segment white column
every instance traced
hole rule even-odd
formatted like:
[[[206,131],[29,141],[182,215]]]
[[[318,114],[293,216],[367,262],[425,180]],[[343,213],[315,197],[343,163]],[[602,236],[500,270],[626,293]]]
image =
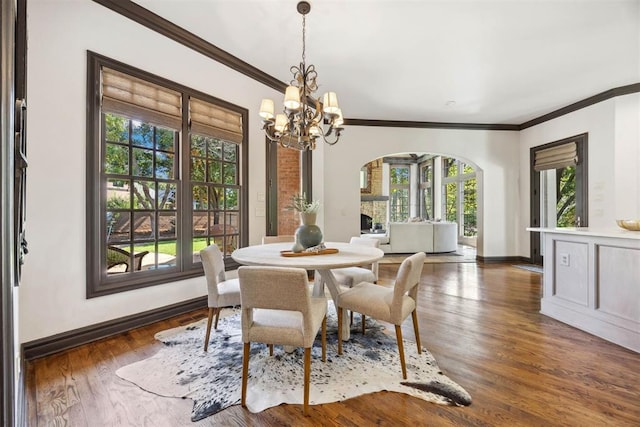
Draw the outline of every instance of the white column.
[[[433,189],[434,211],[433,215],[435,219],[440,219],[443,217],[442,210],[442,156],[436,156],[433,161],[434,161],[433,174]]]

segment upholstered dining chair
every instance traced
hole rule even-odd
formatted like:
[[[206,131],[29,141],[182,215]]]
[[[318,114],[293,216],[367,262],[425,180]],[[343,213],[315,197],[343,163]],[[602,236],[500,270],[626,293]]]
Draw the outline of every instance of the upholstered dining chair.
[[[278,235],[276,236],[263,236],[262,240],[262,244],[281,243],[294,242],[295,240],[295,236],[293,235]]]
[[[335,269],[331,270],[338,285],[343,288],[350,288],[354,285],[363,282],[377,283],[378,277],[378,262],[376,261],[370,265],[361,267],[350,267]],[[372,247],[379,248],[380,243],[380,239],[375,239],[359,237],[351,237],[350,244],[355,244]],[[350,322],[353,323],[353,311],[350,312]]]
[[[204,351],[207,351],[212,323],[213,317],[215,314],[215,330],[217,327],[221,308],[235,306],[241,304],[239,281],[237,278],[227,278],[222,254],[217,244],[212,244],[201,250],[200,254],[206,278],[208,291],[208,305],[209,309],[207,326],[204,345]]]
[[[325,298],[310,297],[307,288],[307,274],[304,269],[276,267],[243,267],[238,269],[242,304],[241,311],[242,337],[244,345],[242,373],[241,405],[246,408],[248,369],[251,342],[261,342],[269,345],[271,356],[274,344],[297,347],[304,347],[304,379],[303,412],[306,416],[308,412],[309,390],[311,359],[311,349],[318,331],[322,326],[322,362],[326,361],[326,322],[327,302]]]
[[[338,306],[355,312],[362,313],[363,334],[365,315],[382,321],[394,324],[403,377],[407,378],[401,326],[405,319],[411,314],[413,319],[413,324],[418,353],[421,354],[421,347],[416,309],[417,305],[417,295],[421,274],[426,256],[425,252],[418,252],[404,260],[400,266],[393,287],[387,287],[365,282],[356,285],[340,294],[338,300]],[[342,334],[343,310],[338,310],[338,354],[342,354]]]
[[[350,267],[335,269],[331,270],[338,285],[349,288],[361,282],[369,282],[376,283],[378,279],[378,262],[376,261],[370,265],[361,267]],[[376,239],[357,237],[351,237],[350,244],[354,244],[372,247],[379,248],[380,241]]]

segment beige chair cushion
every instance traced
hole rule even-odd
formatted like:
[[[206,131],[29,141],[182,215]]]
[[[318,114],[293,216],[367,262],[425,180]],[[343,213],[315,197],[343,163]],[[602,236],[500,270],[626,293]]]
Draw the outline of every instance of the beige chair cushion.
[[[349,307],[350,310],[359,313],[364,313],[368,316],[387,322],[394,323],[392,319],[390,309],[394,294],[394,289],[370,283],[365,282],[356,285],[352,288],[344,291],[339,297],[339,305]],[[401,309],[399,314],[402,319],[406,318],[416,307],[414,300],[405,294],[402,298]]]
[[[369,269],[360,267],[346,267],[332,270],[337,283],[342,286],[350,288],[356,284],[363,282],[375,282],[377,279],[373,271]]]
[[[378,279],[378,261],[370,265],[359,267],[350,267],[335,269],[331,270],[334,276],[337,284],[343,287],[350,288],[355,285],[362,282],[376,282]],[[378,248],[380,243],[378,240],[364,238],[362,237],[351,237],[350,244],[354,244],[359,245]]]
[[[224,282],[220,282],[217,286],[218,292],[218,297],[217,301],[218,307],[225,307],[232,306],[240,304],[239,296],[240,294],[240,290],[239,279],[235,279],[225,280]]]
[[[253,323],[249,331],[248,342],[260,342],[268,344],[275,344],[305,347],[304,324],[301,312],[295,311],[276,310],[264,309],[255,309],[253,316]],[[311,329],[316,331],[320,329],[326,310],[326,298],[311,298]]]

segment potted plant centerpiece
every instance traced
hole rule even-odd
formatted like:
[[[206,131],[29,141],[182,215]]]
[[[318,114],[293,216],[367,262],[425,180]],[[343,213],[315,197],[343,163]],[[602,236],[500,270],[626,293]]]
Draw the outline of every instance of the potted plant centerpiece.
[[[294,252],[300,252],[305,249],[319,245],[322,241],[322,233],[320,229],[316,224],[317,213],[320,206],[320,202],[316,200],[312,201],[308,201],[305,192],[292,195],[291,203],[286,208],[295,211],[299,213],[300,219],[302,224],[295,230],[295,244],[292,250]]]

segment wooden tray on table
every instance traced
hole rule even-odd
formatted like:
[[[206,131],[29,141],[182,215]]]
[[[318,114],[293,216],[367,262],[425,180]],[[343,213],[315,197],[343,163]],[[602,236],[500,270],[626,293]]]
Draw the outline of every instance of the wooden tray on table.
[[[312,256],[321,255],[334,254],[340,251],[336,248],[328,248],[315,252],[302,252],[296,253],[289,250],[285,250],[281,251],[281,256],[287,257],[291,257]]]

